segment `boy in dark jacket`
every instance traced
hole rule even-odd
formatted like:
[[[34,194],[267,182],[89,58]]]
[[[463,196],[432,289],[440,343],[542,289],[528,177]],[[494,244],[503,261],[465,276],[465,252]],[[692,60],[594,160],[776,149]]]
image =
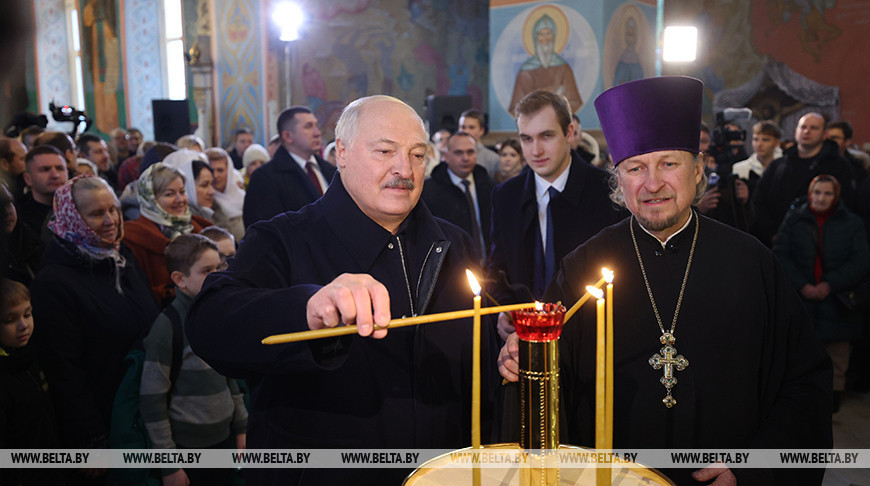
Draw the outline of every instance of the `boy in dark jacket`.
[[[0,449],[14,449],[59,448],[55,418],[47,383],[32,346],[28,346],[34,327],[29,290],[21,283],[6,279],[0,281],[0,383]],[[59,469],[0,469],[0,484],[29,485],[66,484]]]

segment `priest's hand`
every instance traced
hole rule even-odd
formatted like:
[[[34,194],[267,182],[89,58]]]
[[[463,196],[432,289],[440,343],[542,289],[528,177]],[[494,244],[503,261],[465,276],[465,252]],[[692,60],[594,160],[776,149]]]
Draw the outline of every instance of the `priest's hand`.
[[[508,313],[503,312],[499,314],[497,324],[497,328],[499,336],[503,341],[506,341],[509,335],[515,332],[513,321]]]
[[[507,337],[505,345],[501,349],[498,359],[498,370],[505,380],[512,382],[518,381],[519,365],[518,361],[519,353],[518,337],[516,333],[512,333]]]
[[[736,478],[729,468],[722,463],[714,463],[702,469],[694,471],[692,474],[693,480],[713,486],[736,486],[737,482]],[[711,480],[715,480],[711,483],[706,483]]]
[[[341,275],[322,288],[308,300],[306,312],[308,327],[313,330],[322,328],[356,324],[359,335],[365,337],[370,335],[375,338],[383,338],[387,333],[386,329],[374,330],[374,325],[386,328],[391,318],[389,294],[385,286],[367,274],[346,274]]]

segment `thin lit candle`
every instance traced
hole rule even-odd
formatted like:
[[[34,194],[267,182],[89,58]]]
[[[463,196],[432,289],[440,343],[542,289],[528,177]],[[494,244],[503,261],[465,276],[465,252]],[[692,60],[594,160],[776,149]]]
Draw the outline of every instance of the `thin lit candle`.
[[[601,289],[591,286],[587,286],[587,291],[596,297],[597,302],[596,378],[595,383],[596,390],[595,411],[595,445],[596,449],[605,449],[605,443],[604,438],[605,428],[605,376],[606,372],[605,365],[605,355],[606,351],[605,342],[605,308],[604,293]]]
[[[357,333],[357,327],[352,325],[273,335],[264,338],[261,342],[268,345],[296,342],[348,335]],[[405,318],[392,319],[386,327],[375,326],[375,329],[390,329],[444,321],[474,317],[474,310],[467,310],[455,311]],[[479,315],[487,315],[531,308],[535,307],[535,302],[524,303],[482,308]]]
[[[472,448],[481,448],[480,413],[480,391],[481,385],[480,360],[481,322],[480,324],[481,310],[481,296],[480,298],[481,287],[478,281],[472,272],[467,269],[466,272],[469,284],[475,295],[473,303],[473,313],[472,374],[472,413],[471,418]]]
[[[599,288],[605,283],[605,279],[601,278],[594,286],[587,286],[587,292],[567,311],[564,317],[564,322],[568,322],[570,319],[580,308],[592,295],[588,290],[591,287],[595,288]]]
[[[614,401],[614,331],[613,308],[613,283],[614,273],[606,268],[602,268],[602,273],[606,282],[606,316],[605,320],[606,338],[605,386],[605,431],[604,436],[606,449],[613,449],[613,425],[614,417],[613,413]]]

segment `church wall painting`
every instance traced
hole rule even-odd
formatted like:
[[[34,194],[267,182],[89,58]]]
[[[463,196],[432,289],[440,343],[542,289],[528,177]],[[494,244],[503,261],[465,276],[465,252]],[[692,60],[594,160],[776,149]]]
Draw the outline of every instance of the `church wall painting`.
[[[870,63],[862,62],[870,48],[870,3],[856,0],[775,0],[763,2],[744,0],[728,2],[685,0],[668,0],[664,23],[685,23],[698,26],[700,39],[699,59],[689,67],[665,66],[665,74],[688,74],[701,78],[705,84],[705,119],[710,120],[713,116],[709,102],[718,91],[743,85],[761,71],[767,58],[784,63],[793,71],[821,84],[840,87],[840,118],[850,121],[855,129],[854,141],[860,144],[870,140],[870,115],[864,107],[870,106],[870,92],[865,87],[870,71]],[[793,133],[784,133],[784,137],[793,139]]]
[[[121,48],[120,13],[118,0],[79,0],[79,7],[81,23],[82,51],[82,64],[86,110],[93,123],[90,130],[107,138],[110,131],[120,125],[122,120],[126,120],[126,112],[124,88],[124,61]]]
[[[655,75],[655,23],[650,21],[648,15],[656,13],[652,9],[630,2],[619,5],[611,16],[606,28],[602,52],[602,63],[603,89],[605,90],[617,85]]]
[[[162,66],[160,54],[160,4],[152,0],[125,0],[124,9],[124,28],[123,35],[127,62],[126,85],[128,116],[121,126],[138,128],[143,132],[145,140],[153,140],[154,136],[151,99],[163,99]]]
[[[599,124],[592,103],[597,95],[616,84],[654,75],[654,50],[655,2],[646,1],[612,2],[524,2],[513,0],[495,0],[490,11],[490,42],[492,49],[490,96],[490,129],[494,131],[516,131],[516,125],[510,111],[518,96],[528,94],[530,85],[537,89],[551,89],[568,97],[584,128],[598,128]],[[544,75],[539,65],[550,64],[549,72],[559,68],[563,61],[571,69],[574,80],[573,87],[565,82],[567,76]],[[552,48],[549,47],[548,29],[554,31]],[[578,92],[582,103],[576,103],[570,98]],[[537,74],[538,82],[529,82]],[[541,61],[548,56],[553,59]]]
[[[34,0],[34,15],[36,23],[36,64],[38,100],[36,109],[38,113],[48,114],[49,101],[53,101],[60,104],[70,104],[74,102],[69,72],[70,61],[67,46],[67,30],[64,4],[63,0]],[[49,114],[49,129],[68,131],[70,123],[55,122]]]
[[[251,128],[258,140],[262,140],[266,131],[263,120],[266,106],[263,100],[263,89],[261,84],[263,47],[260,43],[260,2],[255,0],[215,0],[213,7],[217,24],[215,29],[216,51],[215,67],[216,73],[216,111],[218,119],[215,127],[218,142],[225,146],[231,139],[232,130],[243,127]]]
[[[549,89],[567,96],[573,110],[581,116],[581,123],[600,78],[600,56],[599,41],[587,17],[595,24],[601,13],[585,11],[581,15],[582,6],[536,2],[532,4],[518,4],[495,7],[490,10],[490,39],[492,50],[490,98],[490,129],[494,131],[514,131],[516,127],[510,112],[517,101],[535,89]]]
[[[793,70],[820,83],[839,87],[841,107],[840,112],[841,118],[851,122],[855,131],[854,141],[861,143],[870,141],[870,91],[866,87],[870,74],[870,62],[865,61],[870,50],[870,3],[865,1],[843,0],[814,1],[808,0],[778,0],[767,2],[753,2],[751,13],[752,17],[751,41],[760,56],[768,56],[786,64]]]
[[[470,94],[475,107],[486,109],[489,74],[489,53],[487,47],[488,0],[316,0],[299,2],[308,16],[299,40],[292,42],[291,103],[309,105],[319,120],[325,142],[333,138],[334,126],[344,106],[358,97],[376,94],[388,94],[402,99],[424,116],[426,95]],[[278,40],[270,19],[266,21],[265,59],[278,64],[275,76],[282,83],[284,75],[284,44]],[[285,107],[285,88],[281,84],[274,90],[268,77],[263,90],[266,109],[279,111]],[[219,10],[216,32],[218,38],[227,36],[229,24]],[[256,140],[266,139],[276,131],[270,123],[265,136],[255,132]],[[261,15],[271,15],[269,4],[263,2]],[[228,124],[227,113],[220,112],[221,123]]]

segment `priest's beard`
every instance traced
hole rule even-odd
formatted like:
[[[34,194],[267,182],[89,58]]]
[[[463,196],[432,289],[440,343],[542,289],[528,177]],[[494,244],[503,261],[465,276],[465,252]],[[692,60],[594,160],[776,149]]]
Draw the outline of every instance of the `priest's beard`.
[[[683,214],[678,213],[663,220],[651,220],[639,215],[634,215],[640,225],[648,231],[651,232],[660,232],[679,224]]]
[[[550,66],[552,60],[553,54],[553,43],[539,43],[537,49],[538,57],[541,62],[542,66],[546,68]]]

